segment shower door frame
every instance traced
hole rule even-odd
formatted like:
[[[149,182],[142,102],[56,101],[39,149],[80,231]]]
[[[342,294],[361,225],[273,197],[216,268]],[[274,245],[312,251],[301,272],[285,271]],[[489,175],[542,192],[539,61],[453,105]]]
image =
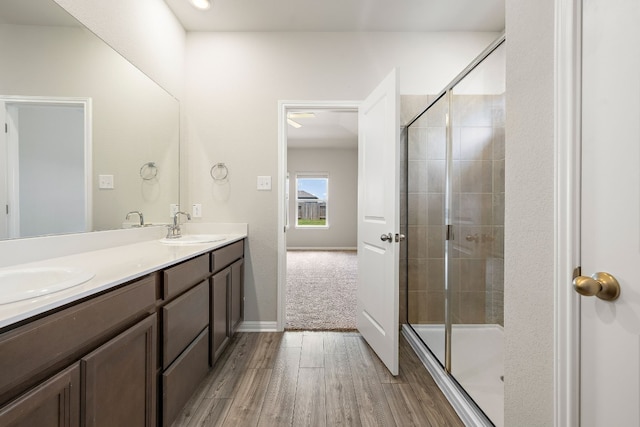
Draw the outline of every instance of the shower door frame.
[[[423,110],[407,123],[406,130],[434,105],[444,97],[446,97],[447,110],[446,139],[445,202],[445,226],[446,231],[445,244],[445,311],[444,315],[445,323],[444,363],[439,360],[419,335],[407,318],[407,324],[403,326],[403,333],[411,345],[434,378],[436,382],[465,424],[488,426],[493,425],[481,409],[466,392],[451,373],[452,317],[451,310],[449,306],[452,296],[452,292],[448,277],[449,270],[447,253],[450,249],[454,224],[451,217],[452,169],[452,143],[451,114],[452,92],[455,86],[459,83],[506,41],[504,32],[479,55],[438,94],[434,98]],[[407,294],[407,316],[409,315],[408,308],[408,291]],[[419,343],[425,348],[426,352],[420,348]],[[440,367],[439,371],[436,366]]]

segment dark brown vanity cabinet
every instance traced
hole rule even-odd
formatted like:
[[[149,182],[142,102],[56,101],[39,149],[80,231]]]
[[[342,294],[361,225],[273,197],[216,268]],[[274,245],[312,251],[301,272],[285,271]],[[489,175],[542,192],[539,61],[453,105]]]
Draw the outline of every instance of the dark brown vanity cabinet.
[[[162,399],[162,426],[169,426],[173,423],[183,407],[209,370],[209,335],[210,309],[209,286],[210,268],[209,253],[187,261],[164,271],[164,281],[165,299],[170,301],[160,308],[162,315],[162,355],[161,359]]]
[[[66,426],[170,426],[209,370],[242,320],[244,240],[241,240],[109,290],[0,331],[0,426]]]
[[[244,317],[243,308],[244,310],[244,297],[243,293],[244,283],[244,259],[239,259],[231,265],[230,295],[229,298],[229,336],[233,336]]]
[[[243,300],[244,262],[243,258],[244,252],[244,241],[239,241],[214,251],[211,255],[212,259],[211,263],[214,274],[211,281],[211,319],[210,323],[211,333],[211,364],[213,365],[225,347],[229,337],[232,337],[243,318]]]
[[[66,427],[79,427],[80,415],[80,368],[78,362],[35,387],[25,394],[4,407],[0,411],[0,425],[8,427],[19,426]]]
[[[93,426],[132,425],[127,420],[141,420],[136,425],[155,426],[156,404],[155,374],[156,348],[156,321],[155,306],[157,291],[157,275],[150,275],[112,291],[53,313],[0,334],[0,364],[2,371],[0,378],[0,426]]]
[[[154,313],[81,359],[82,385],[84,391],[81,402],[83,426],[107,427],[114,426],[140,426],[151,427],[156,425],[156,316]]]
[[[227,320],[228,314],[228,295],[229,283],[231,276],[231,269],[227,268],[215,274],[211,280],[211,319],[210,323],[211,327],[211,351],[210,349],[212,367],[226,345],[228,338],[228,324]]]

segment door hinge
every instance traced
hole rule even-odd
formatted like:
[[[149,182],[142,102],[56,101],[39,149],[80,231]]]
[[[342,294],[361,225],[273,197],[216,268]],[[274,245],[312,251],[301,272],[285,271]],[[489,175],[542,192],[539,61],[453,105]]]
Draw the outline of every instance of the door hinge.
[[[446,226],[446,239],[444,240],[454,240],[455,237],[454,236],[453,225],[450,224]]]
[[[5,133],[8,133],[8,125],[9,124],[5,123]]]
[[[6,213],[8,216],[9,212],[9,206],[7,203],[6,208]]]

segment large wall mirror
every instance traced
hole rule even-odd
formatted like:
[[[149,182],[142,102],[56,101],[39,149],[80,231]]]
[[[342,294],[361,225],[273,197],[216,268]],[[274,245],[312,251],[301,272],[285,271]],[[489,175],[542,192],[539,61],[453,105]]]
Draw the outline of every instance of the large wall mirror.
[[[2,239],[122,228],[140,222],[137,214],[126,217],[130,211],[142,212],[146,225],[169,222],[170,204],[177,204],[179,199],[179,102],[51,0],[0,0],[0,118],[5,128],[0,134],[0,212],[0,235]]]

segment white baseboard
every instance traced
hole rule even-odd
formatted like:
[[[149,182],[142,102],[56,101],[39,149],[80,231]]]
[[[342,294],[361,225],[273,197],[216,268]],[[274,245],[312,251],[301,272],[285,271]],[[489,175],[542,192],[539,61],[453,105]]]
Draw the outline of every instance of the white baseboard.
[[[357,251],[357,247],[287,247],[288,252],[289,251],[314,251],[312,250],[321,251]]]
[[[243,321],[237,329],[237,332],[277,332],[277,321]]]

